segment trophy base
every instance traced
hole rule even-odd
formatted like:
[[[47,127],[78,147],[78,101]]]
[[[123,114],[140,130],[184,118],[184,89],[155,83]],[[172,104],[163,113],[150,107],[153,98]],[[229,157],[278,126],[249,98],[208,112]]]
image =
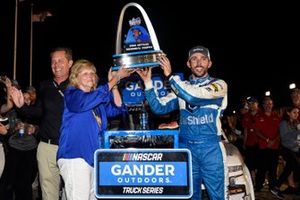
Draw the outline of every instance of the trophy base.
[[[160,65],[160,63],[158,60],[159,56],[166,55],[160,50],[151,50],[149,51],[144,51],[128,53],[118,54],[113,55],[113,65],[112,70],[114,71],[119,70],[120,67],[123,66],[126,68],[140,68],[151,67],[155,67]]]

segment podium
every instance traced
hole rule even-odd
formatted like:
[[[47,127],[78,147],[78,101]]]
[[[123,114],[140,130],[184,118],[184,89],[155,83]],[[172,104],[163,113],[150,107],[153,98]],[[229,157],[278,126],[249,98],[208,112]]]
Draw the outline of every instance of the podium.
[[[133,148],[141,148],[145,149],[154,148],[160,148],[164,149],[167,148],[171,149],[178,148],[178,130],[128,130],[124,131],[106,131],[104,135],[104,149],[110,149]]]
[[[178,130],[125,130],[123,131],[106,131],[104,134],[104,149],[100,149],[96,151],[94,156],[95,162],[95,193],[97,198],[102,199],[190,199],[193,193],[192,183],[191,152],[187,149],[178,149]]]

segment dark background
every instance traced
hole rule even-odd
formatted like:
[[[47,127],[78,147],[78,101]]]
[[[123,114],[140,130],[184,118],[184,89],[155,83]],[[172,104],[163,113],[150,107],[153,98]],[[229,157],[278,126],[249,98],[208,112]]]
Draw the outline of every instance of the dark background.
[[[261,100],[266,90],[270,90],[276,106],[280,106],[289,103],[289,91],[288,87],[291,82],[299,83],[299,39],[300,35],[299,26],[300,13],[296,4],[288,1],[267,3],[263,5],[261,1],[243,1],[239,2],[227,1],[207,1],[187,0],[183,1],[143,0],[136,0],[146,11],[151,21],[159,41],[160,47],[168,56],[175,72],[184,72],[187,76],[190,72],[186,66],[187,53],[190,48],[196,45],[204,45],[210,49],[213,65],[210,71],[211,76],[222,78],[229,84],[229,110],[235,109],[242,98],[252,95]],[[34,23],[33,28],[33,85],[37,86],[40,80],[51,78],[49,53],[52,48],[58,46],[70,46],[73,50],[75,60],[81,58],[88,59],[95,63],[100,77],[106,77],[108,69],[112,64],[112,56],[115,52],[115,42],[118,19],[123,6],[130,1],[120,0],[99,1],[95,0],[34,0],[34,10],[49,10],[54,16],[47,18],[44,22]],[[30,19],[30,0],[19,1],[18,22],[17,75],[17,79],[23,87],[29,86]],[[15,0],[1,0],[0,60],[0,75],[6,74],[12,78],[13,60],[13,44]]]

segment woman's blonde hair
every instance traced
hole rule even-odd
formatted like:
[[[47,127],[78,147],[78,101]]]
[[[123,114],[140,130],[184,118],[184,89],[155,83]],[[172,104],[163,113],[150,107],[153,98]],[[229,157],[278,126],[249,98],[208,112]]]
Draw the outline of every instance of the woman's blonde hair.
[[[81,60],[77,60],[72,67],[71,70],[69,78],[69,86],[79,87],[78,86],[77,78],[79,73],[83,71],[82,70],[86,69],[90,69],[94,71],[95,73],[95,85],[93,87],[94,90],[97,86],[99,79],[99,78],[96,73],[96,69],[95,65],[91,62],[87,60],[83,59],[79,59]]]

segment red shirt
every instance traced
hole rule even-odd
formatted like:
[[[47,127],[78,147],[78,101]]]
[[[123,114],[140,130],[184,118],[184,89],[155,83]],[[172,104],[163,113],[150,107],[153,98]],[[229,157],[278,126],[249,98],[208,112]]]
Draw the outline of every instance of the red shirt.
[[[256,119],[259,114],[258,112],[254,115],[252,115],[249,111],[247,114],[246,112],[244,116],[243,117],[242,124],[243,128],[247,131],[247,138],[245,142],[245,145],[248,146],[253,146],[258,144],[258,139],[255,133],[255,123]]]
[[[272,112],[270,116],[266,115],[265,113],[261,113],[261,115],[257,118],[255,126],[255,129],[262,135],[267,139],[265,139],[258,137],[259,148],[263,149],[267,148],[276,149],[280,148],[279,147],[280,142],[278,138],[279,138],[280,133],[279,132],[280,117],[274,112]],[[274,140],[276,141],[269,147],[268,146],[268,144],[271,144],[273,139]]]

